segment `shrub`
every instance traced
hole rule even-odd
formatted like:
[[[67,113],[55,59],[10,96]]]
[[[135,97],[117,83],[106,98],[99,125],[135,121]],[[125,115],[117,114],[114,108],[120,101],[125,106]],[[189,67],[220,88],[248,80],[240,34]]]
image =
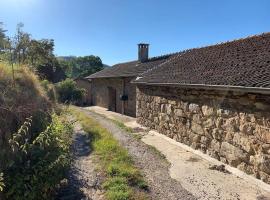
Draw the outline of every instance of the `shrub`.
[[[41,86],[43,87],[46,92],[48,97],[51,101],[55,103],[57,99],[56,96],[55,86],[47,80],[42,80],[41,82]]]
[[[65,176],[66,169],[68,169],[71,160],[69,149],[71,141],[72,126],[61,113],[58,115],[52,113],[54,105],[48,98],[49,92],[52,85],[46,82],[41,83],[35,74],[28,68],[24,66],[19,67],[14,65],[15,76],[14,80],[11,66],[5,63],[0,63],[0,150],[0,199],[24,200],[45,199],[51,199],[55,188]]]
[[[52,121],[43,132],[42,132],[35,138],[32,141],[28,131],[33,119],[28,118],[18,131],[13,135],[9,142],[10,152],[12,152],[11,158],[7,162],[7,166],[4,170],[4,177],[5,181],[4,196],[8,199],[20,200],[51,199],[56,186],[65,178],[65,173],[69,166],[71,161],[70,151],[72,127],[71,124],[62,117],[52,114]]]
[[[86,89],[78,88],[75,82],[71,79],[67,79],[65,80],[60,82],[56,85],[56,89],[58,96],[58,100],[63,103],[71,103],[80,104],[80,103],[85,95],[86,91],[84,90]]]
[[[2,192],[4,187],[5,186],[3,177],[3,173],[0,173],[0,192]]]

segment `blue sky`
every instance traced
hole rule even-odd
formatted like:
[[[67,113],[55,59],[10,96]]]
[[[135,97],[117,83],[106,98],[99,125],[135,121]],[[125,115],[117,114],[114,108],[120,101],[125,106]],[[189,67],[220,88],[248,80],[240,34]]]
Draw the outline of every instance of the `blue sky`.
[[[91,54],[100,56],[104,63],[111,65],[117,63],[137,59],[137,43],[142,42],[150,43],[150,56],[156,56],[195,47],[199,47],[270,31],[270,0],[262,0],[182,0],[0,0],[0,21],[5,22],[5,28],[9,30],[9,34],[14,34],[15,29],[17,22],[23,22],[25,26],[24,30],[32,34],[33,37],[38,39],[45,38],[51,38],[55,40],[55,53],[58,55],[89,55]]]

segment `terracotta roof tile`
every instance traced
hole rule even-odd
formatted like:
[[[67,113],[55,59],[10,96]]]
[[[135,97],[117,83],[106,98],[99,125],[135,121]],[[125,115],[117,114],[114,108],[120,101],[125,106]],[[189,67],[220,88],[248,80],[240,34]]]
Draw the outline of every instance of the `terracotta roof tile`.
[[[270,88],[270,33],[263,34],[229,42],[206,47],[187,50],[177,54],[162,64],[158,65],[144,73],[140,75],[143,78],[138,78],[134,83],[143,83],[152,84],[157,83],[174,84],[187,85],[196,84],[209,85],[232,86],[255,87]]]
[[[86,79],[113,77],[133,77],[138,75],[164,62],[172,56],[173,55],[166,55],[162,56],[150,58],[147,62],[140,63],[142,62],[137,61],[133,61],[124,63],[120,63],[113,66],[100,71],[93,74],[85,78],[88,78]]]

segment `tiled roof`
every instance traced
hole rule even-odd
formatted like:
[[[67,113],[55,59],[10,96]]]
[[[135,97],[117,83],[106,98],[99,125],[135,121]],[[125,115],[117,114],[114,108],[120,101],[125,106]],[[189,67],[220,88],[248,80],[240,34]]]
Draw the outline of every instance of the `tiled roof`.
[[[137,76],[142,73],[164,62],[172,56],[173,54],[171,55],[167,55],[156,57],[151,58],[147,61],[142,63],[138,61],[134,61],[123,63],[117,64],[111,67],[109,67],[105,69],[95,73],[85,78],[88,78],[86,79],[100,78],[119,77],[130,77]]]
[[[191,85],[226,86],[232,86],[253,87],[270,88],[270,33],[263,34],[233,41],[206,47],[187,50],[179,53],[164,63],[149,70],[138,77],[135,83],[152,84],[158,84]]]

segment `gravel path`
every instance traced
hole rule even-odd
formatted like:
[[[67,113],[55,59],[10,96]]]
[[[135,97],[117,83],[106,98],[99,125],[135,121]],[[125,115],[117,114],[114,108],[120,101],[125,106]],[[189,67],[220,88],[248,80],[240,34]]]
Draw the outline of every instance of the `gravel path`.
[[[134,160],[137,167],[141,170],[145,177],[145,178],[149,185],[151,199],[156,200],[192,200],[196,198],[181,186],[179,182],[171,178],[169,172],[169,163],[148,147],[147,145],[140,141],[134,138],[123,130],[117,126],[110,120],[100,115],[93,112],[80,109],[80,111],[85,113],[89,116],[97,120],[100,124],[102,126],[111,132],[115,138],[119,141],[121,145],[125,147]]]
[[[89,137],[87,135],[82,129],[82,127],[77,123],[74,128],[73,143],[72,149],[73,151],[73,155],[74,159],[70,170],[68,176],[67,184],[61,187],[55,200],[103,200],[104,198],[103,193],[101,189],[101,177],[95,169],[96,167],[95,158],[93,154],[91,154],[90,143]]]

